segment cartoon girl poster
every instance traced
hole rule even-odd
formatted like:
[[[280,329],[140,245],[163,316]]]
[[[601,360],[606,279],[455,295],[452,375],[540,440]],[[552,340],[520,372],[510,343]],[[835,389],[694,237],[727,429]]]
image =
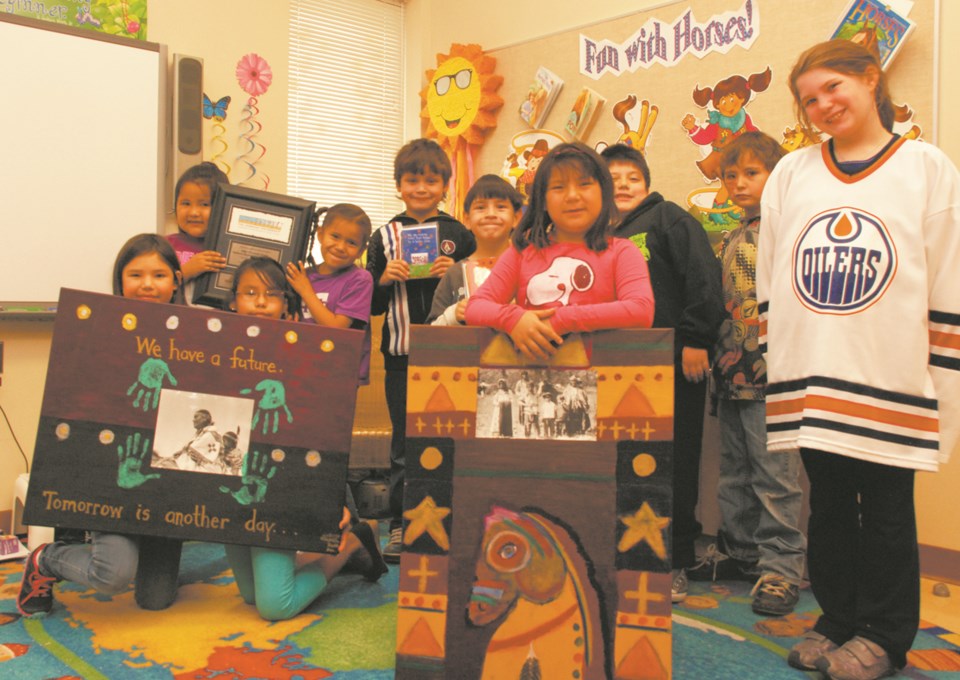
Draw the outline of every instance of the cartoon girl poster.
[[[681,125],[695,144],[706,148],[706,155],[696,163],[707,182],[720,179],[719,162],[724,148],[730,141],[744,132],[757,130],[745,108],[754,93],[765,92],[771,81],[772,71],[768,66],[764,71],[749,76],[733,75],[717,83],[712,87],[701,88],[696,86],[692,95],[694,102],[699,106],[707,109],[707,121],[701,126],[693,114],[686,114],[681,121]],[[722,182],[714,199],[711,219],[715,222],[723,222],[723,213],[732,207]]]

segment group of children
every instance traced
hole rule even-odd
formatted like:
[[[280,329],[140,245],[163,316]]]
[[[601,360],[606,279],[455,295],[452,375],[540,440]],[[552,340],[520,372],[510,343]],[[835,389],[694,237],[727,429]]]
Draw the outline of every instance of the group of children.
[[[873,54],[848,41],[828,41],[805,51],[789,76],[799,120],[831,136],[830,141],[784,157],[778,142],[761,132],[744,132],[727,146],[718,162],[723,187],[742,212],[741,224],[727,235],[718,261],[696,219],[650,189],[650,170],[641,152],[620,144],[598,153],[580,143],[560,144],[543,157],[524,209],[520,194],[499,176],[482,176],[466,195],[464,225],[439,209],[452,169],[439,145],[422,138],[403,146],[395,160],[395,182],[406,209],[372,234],[370,220],[357,206],[334,205],[316,232],[324,260],[317,266],[250,259],[236,271],[231,308],[239,313],[369,330],[369,314],[384,314],[385,397],[393,428],[390,453],[390,533],[383,560],[399,560],[402,532],[407,366],[410,324],[483,325],[507,333],[522,356],[541,363],[557,352],[566,334],[604,329],[662,327],[675,329],[673,532],[673,601],[684,600],[688,579],[754,581],[753,610],[764,615],[788,615],[798,602],[807,545],[800,527],[800,461],[810,476],[809,579],[824,614],[789,654],[789,664],[839,679],[879,678],[904,666],[919,620],[917,540],[912,496],[914,470],[934,470],[952,450],[957,434],[960,317],[954,261],[960,250],[960,178],[946,157],[930,145],[905,140],[892,133],[892,106],[883,72]],[[186,174],[177,187],[178,234],[166,241],[150,234],[130,239],[115,263],[115,293],[130,297],[175,303],[192,277],[224,267],[224,258],[202,246],[212,191],[223,174],[207,162]],[[269,619],[290,617],[307,606],[353,555],[367,579],[376,580],[386,569],[370,526],[360,522],[344,534],[340,556],[319,558],[298,569],[296,553],[228,545],[227,552],[243,598]],[[28,560],[18,603],[24,614],[50,610],[55,580],[72,580],[115,593],[132,579],[138,560],[137,538],[98,532],[89,545],[53,544],[36,549]],[[697,560],[699,467],[708,381],[714,383],[721,433],[719,542]],[[436,223],[440,253],[426,277],[413,277],[400,249],[404,226]],[[547,271],[561,257],[578,262],[580,283],[557,300]],[[369,371],[369,348],[359,369],[362,383]],[[367,251],[366,271],[354,264]],[[345,508],[342,529],[352,521]]]

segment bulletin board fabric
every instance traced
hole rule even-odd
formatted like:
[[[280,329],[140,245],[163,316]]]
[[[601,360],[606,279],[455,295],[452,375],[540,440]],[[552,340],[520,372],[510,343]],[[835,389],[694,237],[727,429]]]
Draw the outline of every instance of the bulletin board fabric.
[[[161,96],[166,68],[165,50],[157,44],[105,36],[92,32],[0,14],[0,60],[6,64],[0,110],[0,229],[3,235],[0,251],[0,317],[51,310],[63,286],[110,293],[112,264],[121,245],[133,234],[158,231],[162,213],[159,197],[164,168],[161,143],[165,133],[165,99]]]
[[[644,98],[660,110],[645,145],[645,154],[651,170],[651,189],[687,208],[690,195],[720,183],[707,181],[696,165],[707,153],[708,148],[695,144],[680,123],[690,113],[703,125],[708,111],[696,105],[692,96],[696,87],[710,87],[735,74],[746,78],[770,68],[773,76],[766,90],[754,93],[744,110],[757,127],[781,142],[785,128],[793,127],[796,121],[787,80],[791,67],[803,49],[830,38],[850,0],[815,0],[800,4],[769,0],[701,0],[675,3],[515,45],[490,50],[505,81],[499,92],[506,101],[497,126],[478,155],[478,172],[502,173],[515,135],[530,129],[518,114],[539,66],[544,66],[565,81],[542,126],[560,136],[582,88],[587,86],[606,99],[596,123],[583,141],[594,147],[598,142],[615,143],[625,129],[613,116],[614,105],[633,93],[639,105],[626,118],[635,125]],[[659,20],[669,30],[662,32],[671,53],[674,47],[674,35],[668,28],[689,16],[691,25],[708,23],[713,17],[748,12],[757,35],[748,48],[731,45],[725,54],[717,51],[698,57],[690,52],[671,66],[654,63],[631,72],[622,62],[620,76],[607,73],[596,80],[580,72],[580,36],[619,44],[628,40],[651,18]],[[907,18],[917,23],[887,70],[894,102],[909,105],[914,112],[913,119],[894,128],[902,133],[916,124],[927,141],[935,142],[936,0],[916,0]],[[710,219],[701,219],[710,232]]]

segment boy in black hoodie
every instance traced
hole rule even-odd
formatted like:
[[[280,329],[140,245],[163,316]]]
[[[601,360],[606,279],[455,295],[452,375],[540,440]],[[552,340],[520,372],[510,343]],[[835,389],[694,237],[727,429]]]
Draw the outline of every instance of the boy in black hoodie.
[[[654,327],[675,329],[673,505],[672,542],[673,573],[672,594],[674,603],[682,601],[687,593],[686,569],[694,566],[696,558],[694,544],[702,528],[696,517],[707,379],[710,369],[710,353],[716,342],[724,314],[720,266],[701,225],[679,206],[650,191],[650,172],[643,155],[631,147],[619,143],[602,151],[614,180],[615,199],[621,220],[613,235],[631,240],[646,256],[655,302]]]
[[[384,560],[398,563],[402,546],[402,518],[405,463],[406,390],[410,324],[425,324],[431,308],[433,296],[440,279],[451,265],[471,254],[475,248],[475,239],[462,223],[438,209],[452,172],[449,160],[437,142],[421,138],[410,142],[400,149],[394,161],[394,175],[397,187],[406,209],[373,234],[368,249],[367,268],[375,282],[371,314],[385,314],[381,345],[385,366],[385,394],[392,425],[390,487],[390,539],[383,553]],[[436,223],[438,255],[425,278],[410,278],[410,263],[402,258],[401,241],[403,228],[426,223]]]

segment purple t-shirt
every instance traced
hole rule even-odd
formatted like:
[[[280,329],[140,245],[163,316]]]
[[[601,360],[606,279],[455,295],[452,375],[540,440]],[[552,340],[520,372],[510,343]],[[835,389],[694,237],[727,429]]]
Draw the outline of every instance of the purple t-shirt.
[[[205,251],[204,240],[195,238],[181,231],[181,232],[170,234],[166,236],[167,240],[173,247],[181,266],[191,259],[195,254]]]
[[[370,315],[373,290],[373,278],[369,272],[354,265],[329,275],[322,275],[315,271],[309,273],[308,278],[315,293],[331,312],[345,316],[365,324],[365,334],[362,347],[359,371],[359,384],[369,384],[370,351],[371,347]],[[304,320],[313,321],[305,304],[302,310]]]

